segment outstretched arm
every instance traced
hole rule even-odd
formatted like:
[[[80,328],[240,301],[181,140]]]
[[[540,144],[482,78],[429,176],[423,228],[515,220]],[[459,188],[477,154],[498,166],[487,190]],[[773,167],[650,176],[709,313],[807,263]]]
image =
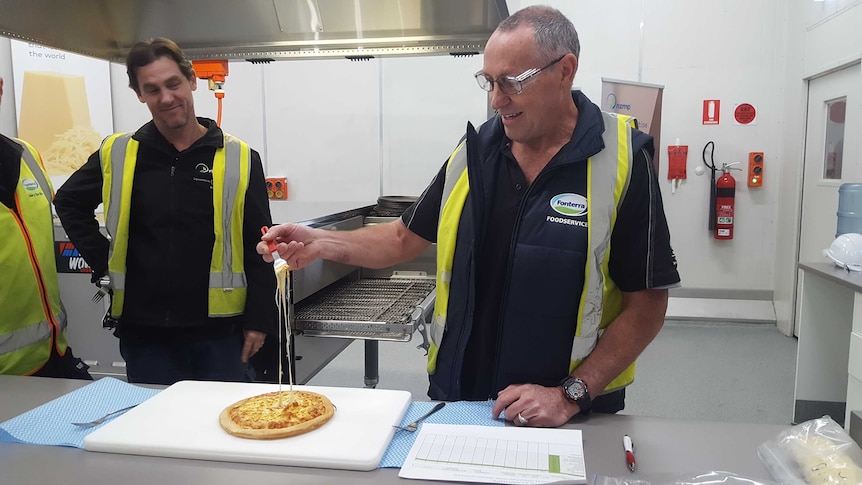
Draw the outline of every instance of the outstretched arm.
[[[276,240],[279,254],[293,269],[300,269],[318,259],[322,259],[369,268],[382,268],[412,260],[425,250],[431,243],[411,231],[399,219],[391,222],[349,231],[336,231],[313,228],[291,223],[274,226],[262,238],[264,242],[258,243],[257,250],[267,262],[272,260],[266,242]]]

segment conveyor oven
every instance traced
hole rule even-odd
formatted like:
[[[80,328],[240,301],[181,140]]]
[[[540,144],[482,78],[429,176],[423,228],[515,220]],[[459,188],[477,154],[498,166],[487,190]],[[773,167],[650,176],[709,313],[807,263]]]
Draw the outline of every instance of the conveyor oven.
[[[427,324],[430,320],[435,301],[436,252],[433,245],[413,261],[388,268],[373,270],[329,261],[319,260],[291,274],[289,289],[291,296],[288,312],[294,340],[303,343],[294,345],[297,368],[303,370],[303,360],[315,345],[314,339],[340,339],[344,346],[355,340],[363,340],[365,347],[365,387],[375,387],[378,382],[379,341],[393,341],[410,342],[417,331],[422,338],[418,348],[428,349]],[[305,224],[329,230],[355,230],[367,225],[388,222],[394,218],[369,217],[367,208],[333,215],[311,221]],[[297,382],[307,381],[340,352],[340,348],[334,355],[326,356],[316,367],[297,374]]]

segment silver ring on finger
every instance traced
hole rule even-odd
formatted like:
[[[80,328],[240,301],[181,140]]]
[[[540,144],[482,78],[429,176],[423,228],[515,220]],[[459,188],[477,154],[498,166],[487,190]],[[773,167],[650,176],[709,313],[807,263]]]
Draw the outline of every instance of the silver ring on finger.
[[[528,419],[523,417],[520,412],[517,415],[517,419],[520,425],[527,425],[529,421]]]

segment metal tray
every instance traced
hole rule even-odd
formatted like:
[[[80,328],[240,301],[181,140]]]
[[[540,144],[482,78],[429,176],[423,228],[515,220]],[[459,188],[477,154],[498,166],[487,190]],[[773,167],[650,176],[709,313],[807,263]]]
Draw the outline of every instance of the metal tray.
[[[388,278],[366,278],[355,280],[341,280],[296,304],[294,308],[294,329],[308,336],[401,341],[409,341],[416,330],[428,317],[432,311],[436,297],[435,280],[431,278],[392,277]]]

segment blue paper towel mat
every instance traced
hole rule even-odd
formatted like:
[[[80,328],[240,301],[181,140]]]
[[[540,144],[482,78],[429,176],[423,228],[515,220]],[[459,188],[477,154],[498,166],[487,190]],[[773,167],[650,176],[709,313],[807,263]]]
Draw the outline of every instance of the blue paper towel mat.
[[[72,425],[71,423],[89,421],[121,408],[140,403],[159,393],[159,389],[144,388],[110,377],[105,377],[0,424],[0,441],[8,442],[83,448],[85,436],[110,422],[94,427],[86,428]],[[493,401],[479,402],[452,402],[422,422],[449,424],[465,424],[491,426],[503,426],[504,422],[491,418]],[[401,468],[418,434],[397,430],[379,465],[380,468]],[[431,402],[412,402],[400,424],[406,425],[431,409],[437,403]]]

